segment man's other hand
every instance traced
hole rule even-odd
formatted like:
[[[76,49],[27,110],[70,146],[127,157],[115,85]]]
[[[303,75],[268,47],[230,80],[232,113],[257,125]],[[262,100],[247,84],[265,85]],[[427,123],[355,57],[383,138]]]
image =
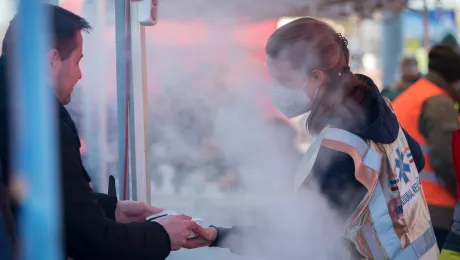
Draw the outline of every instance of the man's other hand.
[[[200,226],[195,222],[191,221],[192,217],[181,215],[175,215],[169,216],[163,218],[158,221],[166,230],[170,238],[171,246],[171,251],[175,251],[179,250],[186,244],[188,236],[190,235],[192,230],[196,230]]]
[[[141,223],[145,222],[147,217],[161,212],[163,211],[163,209],[155,207],[139,201],[118,201],[115,212],[115,218],[118,223],[129,223],[136,222]]]
[[[192,249],[196,248],[209,246],[213,243],[216,238],[217,234],[217,232],[216,228],[212,227],[206,228],[199,226],[195,229],[193,229],[193,231],[196,235],[196,237],[192,239],[188,239],[183,247],[188,249]]]

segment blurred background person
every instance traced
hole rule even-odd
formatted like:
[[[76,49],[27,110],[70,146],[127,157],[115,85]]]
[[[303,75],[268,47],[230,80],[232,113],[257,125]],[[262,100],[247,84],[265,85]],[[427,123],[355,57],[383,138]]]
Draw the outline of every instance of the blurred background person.
[[[443,45],[450,46],[454,48],[458,48],[459,46],[456,38],[452,33],[448,33],[441,41],[440,44]]]
[[[422,184],[429,208],[437,240],[441,249],[451,226],[457,192],[451,144],[452,140],[452,132],[459,129],[459,116],[454,104],[460,100],[460,53],[449,46],[437,45],[429,53],[429,71],[425,78],[420,79],[399,96],[393,103],[396,114],[401,125],[422,147],[426,162],[425,167],[420,174]]]
[[[404,91],[421,77],[421,74],[418,68],[417,60],[413,57],[407,57],[401,60],[400,67],[400,71],[401,77],[400,81],[394,83],[390,89],[387,88],[382,91],[382,95],[388,98],[392,101],[400,95]]]
[[[449,46],[455,49],[455,48],[459,48],[458,42],[456,38],[452,33],[449,33],[441,40],[440,45],[444,45]],[[455,104],[455,108],[459,111],[460,114],[460,102],[456,102]]]

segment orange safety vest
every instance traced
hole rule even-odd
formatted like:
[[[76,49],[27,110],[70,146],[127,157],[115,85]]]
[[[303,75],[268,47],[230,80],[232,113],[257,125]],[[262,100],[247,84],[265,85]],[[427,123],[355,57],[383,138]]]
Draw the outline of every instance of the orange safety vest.
[[[407,133],[419,143],[422,149],[425,159],[425,167],[420,174],[421,182],[426,198],[428,204],[441,207],[454,208],[457,201],[456,195],[449,192],[446,188],[442,179],[438,178],[431,164],[429,153],[429,143],[419,130],[419,120],[423,104],[429,98],[440,95],[445,95],[449,97],[448,93],[428,80],[424,79],[420,79],[405,91],[396,99],[393,102],[393,106],[399,122],[402,127],[407,131]]]

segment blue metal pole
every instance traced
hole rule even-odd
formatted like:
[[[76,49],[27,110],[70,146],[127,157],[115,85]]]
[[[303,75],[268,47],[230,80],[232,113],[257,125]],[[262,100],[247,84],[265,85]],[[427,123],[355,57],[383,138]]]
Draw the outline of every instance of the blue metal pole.
[[[382,54],[382,79],[383,87],[387,87],[394,83],[396,79],[398,65],[402,54],[403,48],[402,18],[401,14],[388,13],[384,13],[384,17],[389,20],[383,22],[382,27],[382,40],[383,44],[381,44]]]
[[[127,107],[127,97],[126,93],[129,88],[131,80],[130,37],[130,2],[126,0],[115,0],[115,14],[116,36],[116,50],[117,96],[117,110],[118,132],[118,185],[119,198],[122,198],[124,184],[127,186],[127,196],[129,199],[129,178],[127,179],[127,183],[124,183],[124,171],[125,155],[127,155],[125,141],[126,143],[127,134],[125,129],[127,122],[127,115],[126,111]],[[129,171],[129,164],[126,170]]]
[[[14,104],[18,110],[14,117],[16,138],[14,144],[14,172],[25,181],[25,197],[24,206],[21,210],[19,225],[21,234],[21,245],[22,259],[39,260],[57,260],[63,259],[61,248],[61,224],[59,202],[60,192],[56,153],[57,146],[56,139],[57,135],[56,122],[56,102],[47,79],[47,49],[49,45],[48,32],[48,16],[41,0],[22,0],[19,5],[18,12],[18,27],[16,32],[17,42],[15,50],[16,63],[14,68],[15,74],[13,88],[15,92]]]

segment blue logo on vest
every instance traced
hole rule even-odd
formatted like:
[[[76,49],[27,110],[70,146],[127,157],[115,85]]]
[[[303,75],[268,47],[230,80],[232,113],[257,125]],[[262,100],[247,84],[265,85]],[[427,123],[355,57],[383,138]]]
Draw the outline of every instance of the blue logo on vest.
[[[403,212],[403,206],[402,205],[398,205],[394,208],[396,209],[396,213],[398,214],[402,214]]]
[[[396,150],[397,156],[396,160],[395,158],[396,166],[399,170],[399,179],[404,181],[405,184],[408,184],[409,180],[409,179],[406,173],[410,173],[411,172],[410,165],[405,163],[404,161],[405,153],[404,155],[398,147]]]

